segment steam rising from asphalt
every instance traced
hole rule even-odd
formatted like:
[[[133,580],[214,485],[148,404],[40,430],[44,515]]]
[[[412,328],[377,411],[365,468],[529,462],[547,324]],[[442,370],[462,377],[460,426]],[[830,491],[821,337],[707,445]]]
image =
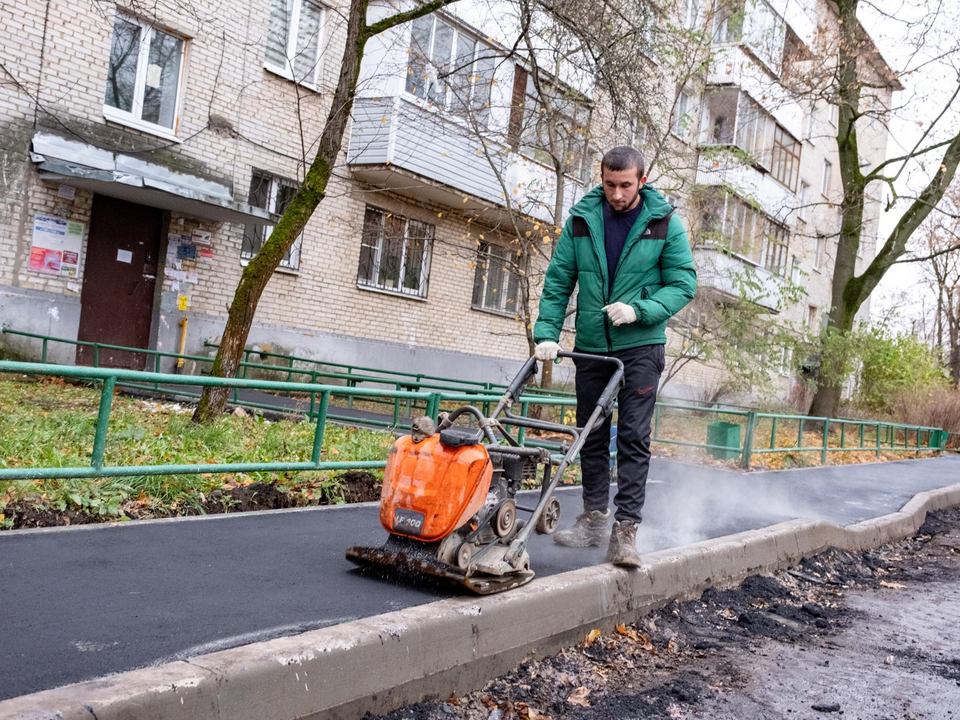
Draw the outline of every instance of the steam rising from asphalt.
[[[647,483],[647,500],[643,511],[644,519],[638,530],[638,550],[645,552],[685,545],[720,536],[771,525],[800,517],[815,517],[817,513],[808,504],[793,483],[760,475],[715,472],[701,474],[695,479],[675,478],[663,481],[652,478]]]

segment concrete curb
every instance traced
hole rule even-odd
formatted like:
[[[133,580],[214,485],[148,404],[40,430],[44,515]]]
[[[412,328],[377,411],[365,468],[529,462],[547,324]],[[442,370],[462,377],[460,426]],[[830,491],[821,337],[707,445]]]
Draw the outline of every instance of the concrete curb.
[[[292,719],[341,720],[360,717],[367,711],[383,712],[406,703],[468,691],[517,665],[525,656],[548,654],[579,640],[592,629],[633,621],[671,600],[696,598],[708,587],[732,586],[752,574],[782,569],[833,546],[857,552],[915,534],[929,511],[960,505],[960,484],[917,494],[901,511],[843,528],[821,521],[802,519],[650,554],[641,570],[632,573],[603,564],[536,580],[523,588],[491,597],[450,599],[335,626],[108,677],[0,702],[0,720],[172,720],[228,720]]]

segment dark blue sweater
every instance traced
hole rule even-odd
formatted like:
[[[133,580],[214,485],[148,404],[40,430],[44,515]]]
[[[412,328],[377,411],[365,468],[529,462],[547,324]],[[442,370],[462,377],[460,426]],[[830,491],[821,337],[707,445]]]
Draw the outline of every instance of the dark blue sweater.
[[[628,236],[643,207],[642,199],[632,210],[620,213],[614,210],[605,199],[602,201],[603,213],[605,249],[608,270],[609,285],[607,291],[612,291],[617,266]]]

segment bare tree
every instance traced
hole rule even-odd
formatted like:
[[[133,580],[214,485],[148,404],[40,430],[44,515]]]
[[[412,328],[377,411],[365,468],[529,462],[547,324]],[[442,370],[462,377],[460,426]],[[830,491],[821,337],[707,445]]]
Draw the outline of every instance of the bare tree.
[[[828,327],[834,333],[849,333],[853,328],[856,314],[890,268],[908,252],[908,243],[915,232],[939,203],[955,175],[960,158],[960,133],[948,129],[960,92],[960,70],[956,63],[960,50],[956,45],[937,49],[938,61],[949,74],[943,79],[952,88],[942,108],[923,122],[924,130],[918,141],[905,151],[869,169],[864,170],[859,142],[861,122],[872,117],[885,124],[890,121],[893,109],[870,106],[869,97],[878,88],[896,84],[896,78],[880,76],[869,67],[875,50],[857,18],[862,0],[836,0],[838,29],[837,33],[824,33],[821,47],[814,53],[825,62],[814,72],[793,80],[808,96],[820,94],[837,107],[838,119],[835,138],[838,151],[842,198],[838,202],[841,219],[832,279],[832,296]],[[864,208],[875,185],[887,186],[892,196],[888,209],[901,200],[906,206],[900,220],[880,245],[873,260],[857,275],[856,268],[858,250],[864,241]],[[841,383],[826,376],[818,386],[810,408],[810,414],[829,417],[836,414],[841,396]],[[897,181],[917,163],[926,163],[934,169],[919,192],[901,197]],[[908,61],[914,60],[927,39],[927,31],[937,23],[948,23],[942,5],[937,5],[918,29],[917,52]]]
[[[944,363],[955,385],[960,386],[960,185],[954,184],[945,197],[938,214],[929,218],[923,229],[923,236],[918,250],[920,257],[914,259],[922,261],[924,271],[936,296],[936,305],[934,321],[934,345],[942,355]]]
[[[290,247],[294,244],[324,196],[327,185],[340,154],[345,129],[352,109],[366,43],[371,38],[393,27],[425,15],[451,4],[457,0],[430,0],[407,11],[399,12],[371,24],[367,22],[369,0],[350,0],[347,18],[347,30],[339,77],[316,153],[299,188],[270,235],[244,269],[229,310],[221,342],[211,369],[211,375],[217,377],[234,377],[237,371],[262,293]],[[193,416],[194,422],[206,422],[220,415],[226,406],[228,392],[226,388],[207,387]]]

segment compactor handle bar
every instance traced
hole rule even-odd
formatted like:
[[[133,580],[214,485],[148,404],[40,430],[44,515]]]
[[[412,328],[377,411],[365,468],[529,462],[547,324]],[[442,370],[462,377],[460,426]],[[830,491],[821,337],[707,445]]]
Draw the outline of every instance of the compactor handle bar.
[[[603,409],[604,416],[612,413],[614,403],[624,378],[624,369],[622,361],[613,357],[574,352],[560,351],[557,357],[562,358],[579,359],[594,362],[603,362],[615,365],[615,368],[596,404]],[[536,357],[529,357],[507,389],[507,394],[512,401],[517,401],[522,393],[525,386],[535,377],[538,370]]]

